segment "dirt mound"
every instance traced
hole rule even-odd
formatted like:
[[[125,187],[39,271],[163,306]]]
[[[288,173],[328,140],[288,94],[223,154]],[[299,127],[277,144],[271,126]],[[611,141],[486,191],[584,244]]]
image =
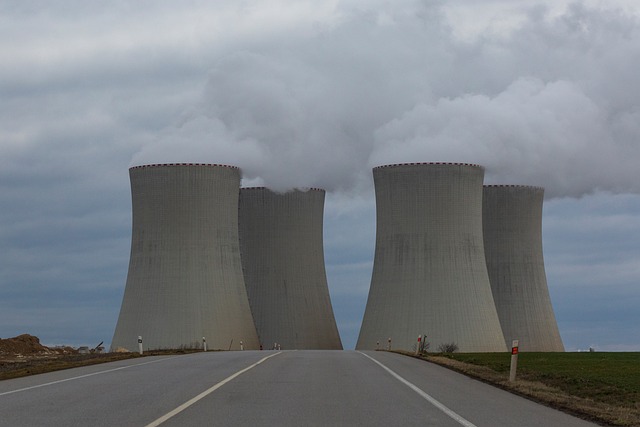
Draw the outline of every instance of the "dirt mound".
[[[13,338],[0,339],[0,355],[23,355],[50,354],[55,353],[53,350],[41,344],[39,338],[28,334],[24,334]]]

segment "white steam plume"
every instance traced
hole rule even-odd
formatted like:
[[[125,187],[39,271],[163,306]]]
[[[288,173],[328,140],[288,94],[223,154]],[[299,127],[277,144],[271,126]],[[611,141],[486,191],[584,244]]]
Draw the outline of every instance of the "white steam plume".
[[[517,24],[502,32],[484,31],[469,39],[457,38],[441,3],[406,0],[360,7],[335,6],[335,11],[311,27],[290,28],[285,32],[268,31],[229,42],[212,68],[201,102],[178,126],[169,128],[156,142],[148,144],[134,157],[134,163],[189,161],[229,163],[242,167],[246,179],[280,190],[295,187],[323,187],[330,191],[352,192],[369,185],[372,166],[389,163],[432,161],[470,162],[486,165],[488,182],[542,185],[550,196],[577,196],[597,190],[640,193],[637,166],[640,162],[640,85],[636,76],[640,65],[640,22],[635,15],[612,9],[606,10],[574,4],[561,13],[552,15],[540,7],[525,10]]]

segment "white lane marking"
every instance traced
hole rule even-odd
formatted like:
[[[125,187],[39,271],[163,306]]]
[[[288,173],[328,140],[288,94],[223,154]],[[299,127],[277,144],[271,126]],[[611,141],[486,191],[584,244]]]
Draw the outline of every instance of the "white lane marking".
[[[430,403],[463,426],[468,427],[476,427],[475,425],[453,411],[422,390],[380,362],[368,355],[359,351],[358,352],[380,366],[401,382],[406,385]]]
[[[206,390],[163,416],[148,424],[144,427],[154,427],[158,426],[174,416],[178,414],[205,397],[242,374],[262,363],[268,359],[282,353],[278,352],[267,356],[255,363],[235,373]]]
[[[165,358],[136,364],[97,372],[74,377],[41,384],[37,385],[14,390],[0,393],[0,396],[2,396],[25,391],[57,384],[80,379],[112,372],[130,368],[164,361],[172,359],[179,356],[174,356]]]

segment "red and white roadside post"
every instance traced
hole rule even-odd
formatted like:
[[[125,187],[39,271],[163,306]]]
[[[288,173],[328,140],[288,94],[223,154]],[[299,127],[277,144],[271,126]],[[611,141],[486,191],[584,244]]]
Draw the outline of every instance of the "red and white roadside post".
[[[518,351],[519,341],[517,340],[513,340],[512,342],[511,355],[511,361],[509,381],[513,383],[516,379],[516,375],[518,355]]]
[[[420,351],[420,347],[422,336],[423,335],[418,335],[416,349],[415,354],[416,356],[419,355]]]

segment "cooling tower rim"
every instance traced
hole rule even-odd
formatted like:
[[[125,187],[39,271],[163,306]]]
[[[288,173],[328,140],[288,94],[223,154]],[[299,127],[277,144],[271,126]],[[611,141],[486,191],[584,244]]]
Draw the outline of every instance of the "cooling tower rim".
[[[167,167],[183,166],[206,167],[220,167],[234,169],[239,170],[240,168],[236,166],[230,165],[221,164],[199,163],[160,163],[156,164],[152,164],[140,165],[134,166],[129,168],[129,170],[146,168]]]
[[[295,188],[282,193],[272,190],[264,186],[253,186],[251,187],[241,187],[240,190],[267,190],[275,193],[284,194],[295,191],[307,192],[308,191],[315,191],[326,192],[326,190],[322,188],[314,187],[307,187]]]
[[[484,187],[482,188],[514,188],[525,189],[540,190],[544,191],[544,187],[538,186],[529,185],[511,184],[487,184],[482,186]]]
[[[468,163],[442,162],[413,162],[409,163],[401,163],[382,165],[377,166],[373,167],[374,170],[378,169],[394,167],[411,166],[433,165],[456,166],[465,166],[479,168],[484,169],[483,165]]]

